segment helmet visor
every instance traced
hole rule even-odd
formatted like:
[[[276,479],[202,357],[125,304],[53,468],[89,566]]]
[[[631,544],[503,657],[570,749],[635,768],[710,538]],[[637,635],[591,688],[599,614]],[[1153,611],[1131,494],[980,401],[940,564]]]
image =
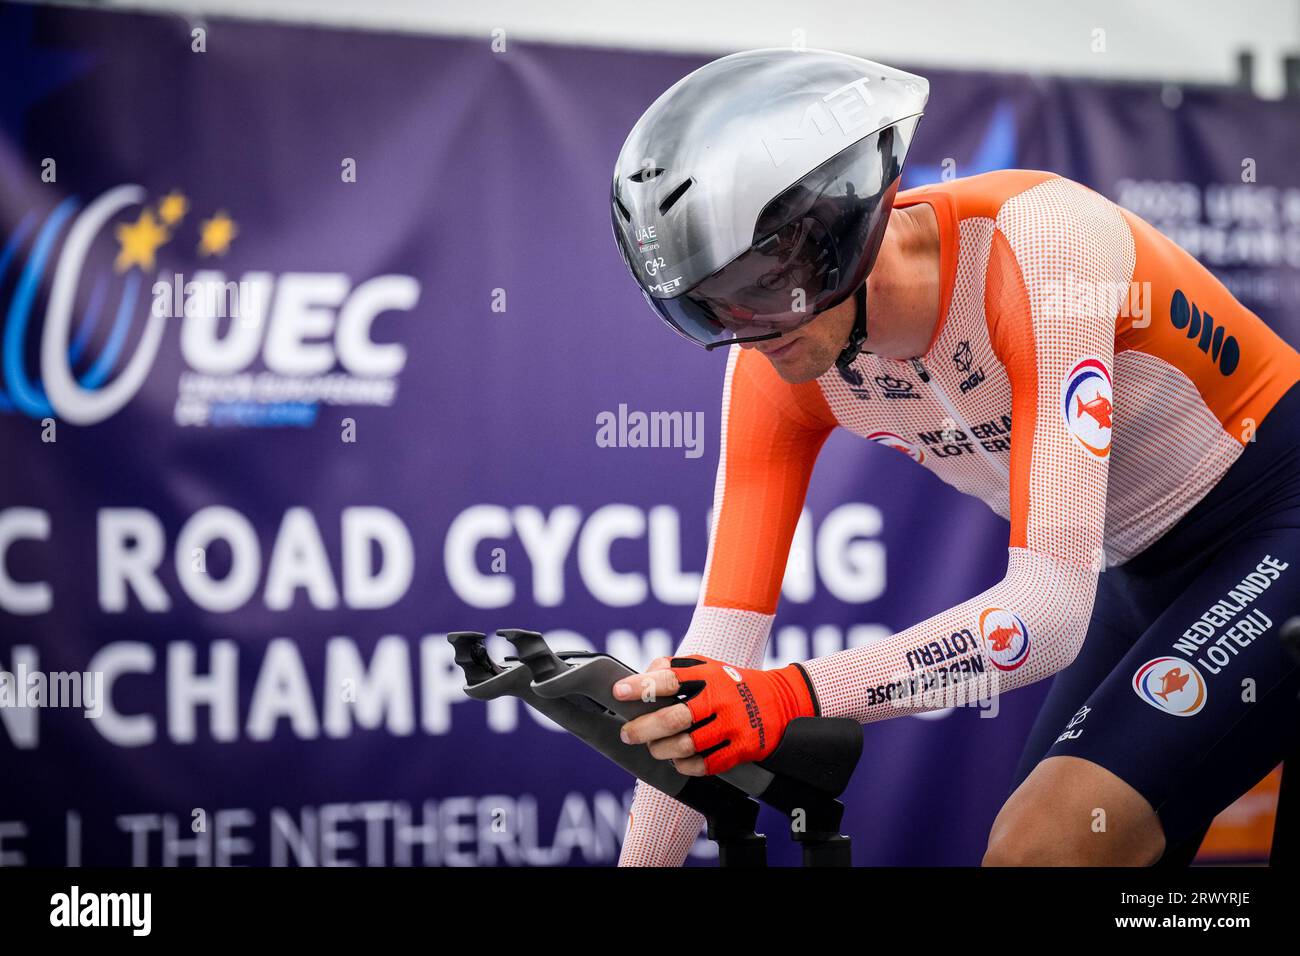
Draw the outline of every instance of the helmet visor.
[[[771,338],[796,329],[813,319],[823,295],[836,288],[839,268],[835,248],[823,223],[809,216],[780,227],[723,268],[682,295],[672,299],[649,299],[661,316],[680,333],[706,348]]]

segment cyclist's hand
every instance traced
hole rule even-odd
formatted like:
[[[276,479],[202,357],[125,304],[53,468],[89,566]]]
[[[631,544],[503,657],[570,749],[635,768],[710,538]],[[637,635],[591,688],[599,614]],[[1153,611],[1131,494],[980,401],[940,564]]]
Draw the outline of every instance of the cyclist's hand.
[[[645,673],[621,680],[615,685],[614,696],[621,700],[679,698],[681,702],[627,722],[621,732],[626,743],[645,743],[654,757],[672,761],[679,772],[692,777],[724,772],[741,763],[765,759],[775,750],[789,722],[799,716],[817,716],[817,703],[803,670],[796,663],[775,671],[741,668],[700,656],[656,659]]]

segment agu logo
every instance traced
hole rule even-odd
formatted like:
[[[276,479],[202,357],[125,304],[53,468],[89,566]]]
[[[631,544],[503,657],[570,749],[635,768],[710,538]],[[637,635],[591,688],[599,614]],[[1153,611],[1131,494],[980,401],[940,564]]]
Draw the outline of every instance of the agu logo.
[[[984,644],[986,655],[994,666],[1003,671],[1015,670],[1026,661],[1030,650],[1030,639],[1028,629],[1020,617],[1012,611],[1001,608],[987,608],[981,614],[979,620],[980,633]]]
[[[920,464],[925,462],[925,456],[923,449],[894,433],[886,431],[876,431],[866,436],[867,439],[904,453]]]
[[[1156,708],[1174,715],[1186,717],[1196,714],[1203,708],[1207,698],[1207,687],[1204,678],[1190,662],[1174,657],[1160,657],[1143,664],[1134,675],[1133,688],[1139,697]]]
[[[1088,357],[1079,361],[1066,376],[1062,388],[1062,409],[1068,429],[1083,448],[1100,459],[1110,454],[1113,408],[1111,375],[1105,363],[1097,357]]]

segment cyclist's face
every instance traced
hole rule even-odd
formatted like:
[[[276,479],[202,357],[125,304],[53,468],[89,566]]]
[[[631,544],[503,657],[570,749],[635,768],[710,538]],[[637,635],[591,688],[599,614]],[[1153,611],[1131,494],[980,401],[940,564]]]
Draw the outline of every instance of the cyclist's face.
[[[850,297],[836,307],[820,313],[807,324],[778,338],[752,343],[742,344],[740,348],[755,349],[763,353],[783,380],[794,385],[815,379],[830,369],[842,350],[851,330],[855,311],[854,298]]]

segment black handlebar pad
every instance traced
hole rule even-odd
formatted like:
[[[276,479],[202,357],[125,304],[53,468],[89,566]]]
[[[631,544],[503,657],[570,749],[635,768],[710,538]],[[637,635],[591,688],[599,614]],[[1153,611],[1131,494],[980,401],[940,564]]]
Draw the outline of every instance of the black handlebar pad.
[[[502,629],[497,632],[515,646],[519,663],[503,669],[490,658],[481,632],[453,632],[447,636],[467,677],[466,695],[483,700],[505,695],[515,696],[560,724],[633,775],[706,816],[709,822],[709,837],[721,843],[731,841],[738,857],[753,830],[758,806],[744,794],[755,796],[789,816],[801,812],[805,829],[791,832],[805,844],[805,854],[822,842],[836,858],[836,865],[847,865],[847,838],[837,836],[844,807],[836,799],[846,788],[862,752],[862,726],[848,718],[798,718],[790,723],[774,753],[761,763],[742,764],[725,773],[702,778],[684,777],[668,762],[651,757],[646,747],[623,744],[617,733],[623,722],[680,701],[674,699],[623,701],[612,697],[613,684],[636,672],[608,655],[590,652],[554,653],[540,633],[519,629]]]
[[[525,665],[499,666],[488,653],[483,632],[451,632],[447,638],[456,650],[455,658],[467,677],[466,694],[474,699],[487,700],[512,695],[560,725],[631,774],[704,815],[710,822],[710,838],[720,842],[753,833],[759,806],[737,788],[717,778],[692,778],[681,775],[670,763],[653,758],[646,747],[624,744],[618,734],[624,721],[586,698],[543,698],[532,690],[533,673]]]
[[[860,759],[863,746],[862,726],[850,718],[801,717],[791,721],[774,752],[758,765],[776,774],[804,784],[826,797],[836,798],[844,792]]]

